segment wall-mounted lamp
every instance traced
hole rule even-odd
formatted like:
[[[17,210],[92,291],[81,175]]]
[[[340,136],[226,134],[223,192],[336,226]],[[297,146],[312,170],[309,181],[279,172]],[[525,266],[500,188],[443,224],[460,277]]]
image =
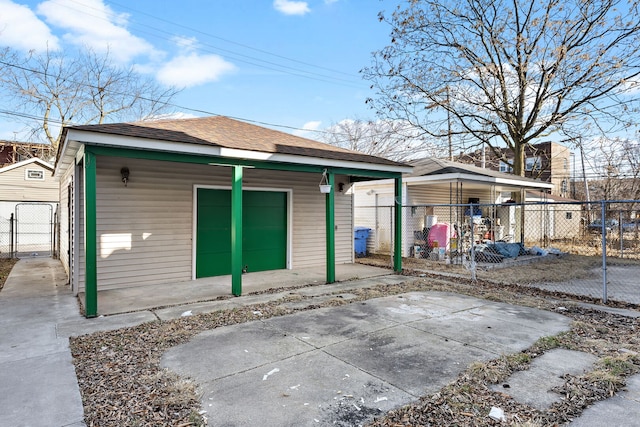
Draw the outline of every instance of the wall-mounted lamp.
[[[344,189],[345,184],[341,182],[339,183],[338,184],[338,191],[343,193]]]
[[[129,171],[128,167],[122,167],[120,171],[122,179],[122,181],[126,187],[129,180],[130,171]]]

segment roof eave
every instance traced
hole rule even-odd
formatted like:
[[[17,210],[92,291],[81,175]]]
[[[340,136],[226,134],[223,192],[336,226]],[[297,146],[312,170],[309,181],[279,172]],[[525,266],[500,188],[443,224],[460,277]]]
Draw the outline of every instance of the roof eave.
[[[489,176],[473,174],[455,173],[451,173],[445,174],[428,175],[416,177],[408,177],[403,180],[409,185],[415,185],[426,182],[470,181],[482,183],[518,187],[552,189],[554,184],[543,182],[533,182],[526,180],[507,178],[501,178]]]
[[[53,166],[47,162],[39,158],[35,157],[15,163],[0,169],[0,173],[2,173],[14,169],[33,163],[37,163],[41,166],[52,171],[54,170]]]
[[[229,159],[264,161],[276,163],[289,163],[364,170],[374,170],[392,173],[406,174],[412,172],[412,167],[400,165],[390,165],[344,160],[329,159],[318,157],[244,150],[196,144],[191,144],[160,140],[118,135],[68,128],[66,134],[54,175],[59,173],[67,168],[75,157],[80,145],[92,145],[119,148],[147,150],[215,157],[221,157]]]

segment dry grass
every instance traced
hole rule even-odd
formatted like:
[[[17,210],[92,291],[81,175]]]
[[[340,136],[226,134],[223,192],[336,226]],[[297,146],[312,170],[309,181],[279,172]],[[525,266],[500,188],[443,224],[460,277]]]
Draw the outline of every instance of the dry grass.
[[[14,259],[0,258],[0,290],[2,289],[8,276],[12,269],[15,264],[17,263],[18,259]]]
[[[498,264],[478,263],[476,274],[477,279],[493,281],[508,284],[518,283],[523,285],[532,283],[549,282],[560,282],[590,277],[594,269],[601,269],[602,261],[601,257],[570,254],[560,256],[534,257],[520,257],[521,263],[506,262]],[[403,266],[405,270],[441,273],[458,276],[464,278],[470,277],[470,271],[462,264],[446,264],[442,262],[411,258],[403,258]],[[357,259],[361,263],[371,265],[387,267],[391,266],[390,260],[388,256],[373,255],[366,258]],[[615,258],[611,257],[607,259],[608,265],[640,265],[640,261],[635,259]]]

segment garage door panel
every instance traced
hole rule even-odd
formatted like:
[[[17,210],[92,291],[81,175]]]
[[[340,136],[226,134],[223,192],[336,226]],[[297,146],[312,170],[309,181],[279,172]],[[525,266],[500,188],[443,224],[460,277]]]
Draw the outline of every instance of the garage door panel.
[[[198,189],[196,252],[196,278],[230,274],[231,247],[227,244],[219,244],[219,242],[229,242],[231,235],[230,225],[231,221],[231,214],[230,209],[231,201],[230,192],[225,190]]]
[[[243,191],[243,264],[252,272],[286,268],[287,228],[287,193],[281,192]],[[196,277],[206,277],[231,274],[231,194],[230,190],[198,189],[197,215],[196,270]]]

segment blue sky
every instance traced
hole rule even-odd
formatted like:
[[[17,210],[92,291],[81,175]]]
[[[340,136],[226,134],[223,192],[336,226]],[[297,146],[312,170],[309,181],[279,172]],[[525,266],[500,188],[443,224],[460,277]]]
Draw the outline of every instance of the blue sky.
[[[109,47],[113,59],[124,65],[134,65],[161,83],[184,87],[174,103],[188,108],[250,120],[295,128],[323,129],[346,118],[369,118],[375,115],[363,102],[372,93],[357,71],[369,64],[372,51],[384,47],[389,41],[389,27],[376,18],[380,11],[391,12],[401,0],[312,0],[302,1],[280,0],[139,0],[135,1],[75,0],[15,1],[0,0],[0,44],[20,51],[43,50],[47,44],[54,49],[74,49],[83,44],[89,45],[98,52]],[[0,116],[0,139],[12,139],[21,126],[11,123],[8,117]],[[281,128],[286,131],[303,134],[290,129]],[[197,114],[185,109],[186,114]]]

